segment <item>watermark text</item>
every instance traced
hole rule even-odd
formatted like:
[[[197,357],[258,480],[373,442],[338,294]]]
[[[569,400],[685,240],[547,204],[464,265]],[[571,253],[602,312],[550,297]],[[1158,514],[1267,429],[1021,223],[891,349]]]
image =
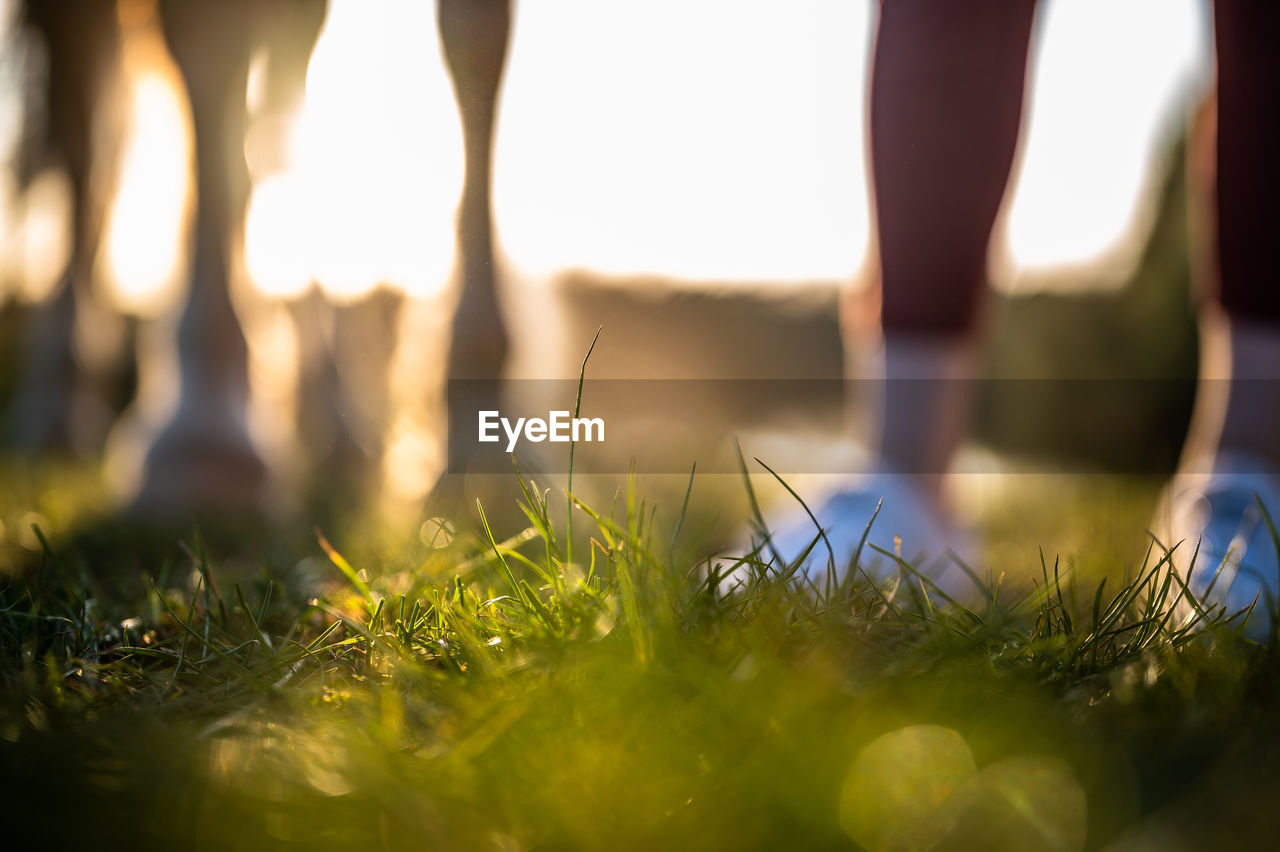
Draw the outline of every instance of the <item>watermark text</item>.
[[[478,412],[478,440],[483,443],[493,443],[500,442],[504,433],[507,440],[506,452],[512,453],[521,438],[534,443],[549,442],[604,442],[604,418],[575,418],[566,410],[549,411],[547,419],[536,417],[518,418],[513,422],[495,410],[483,410]]]

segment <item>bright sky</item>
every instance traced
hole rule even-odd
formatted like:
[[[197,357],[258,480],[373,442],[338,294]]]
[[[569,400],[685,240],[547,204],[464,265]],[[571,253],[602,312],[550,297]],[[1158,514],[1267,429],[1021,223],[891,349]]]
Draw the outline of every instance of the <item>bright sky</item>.
[[[850,277],[864,256],[868,232],[864,140],[864,97],[874,4],[831,0],[651,0],[605,3],[594,0],[541,0],[523,4],[506,97],[497,198],[504,243],[517,262],[540,269],[580,266],[608,272],[657,272],[681,278],[761,280]],[[1025,158],[1008,220],[1009,248],[1016,264],[1030,268],[1082,262],[1113,248],[1125,235],[1148,176],[1148,162],[1173,124],[1190,82],[1204,76],[1209,61],[1198,0],[1074,0],[1043,5]]]
[[[1131,223],[1151,173],[1152,156],[1160,156],[1168,134],[1179,131],[1191,93],[1204,90],[1211,72],[1212,56],[1208,5],[1194,0],[1052,0],[1042,21],[1028,125],[1022,142],[1025,154],[1008,219],[1008,246],[1016,264],[1028,267],[1080,264],[1117,246]]]
[[[522,4],[505,97],[496,197],[503,242],[513,258],[540,271],[575,266],[613,273],[656,272],[679,278],[767,280],[849,276],[861,259],[867,228],[861,105],[872,4],[839,0],[649,0],[609,3],[596,0],[544,0]]]
[[[656,273],[692,281],[849,279],[864,258],[868,229],[863,127],[866,66],[874,4],[867,0],[540,0],[519,3],[501,110],[495,179],[495,212],[502,249],[516,266],[535,275],[573,267],[613,274]],[[434,30],[434,9],[420,0],[330,0],[331,12],[308,75],[306,104],[294,127],[287,170],[259,175],[249,217],[246,256],[260,287],[281,295],[297,292],[315,276],[335,295],[351,297],[387,280],[423,296],[443,288],[454,259],[452,225],[461,179],[460,133]],[[1206,15],[1199,0],[1051,0],[1043,10],[1023,162],[1007,225],[1010,255],[1024,269],[1084,263],[1121,245],[1140,206],[1151,159],[1179,118],[1189,85],[1204,81],[1209,63]],[[136,307],[158,293],[170,293],[178,253],[156,244],[170,239],[182,202],[182,160],[163,151],[180,149],[185,129],[166,77],[138,68],[133,73],[137,131],[126,147],[127,170],[107,243],[121,301]],[[24,233],[20,222],[0,237]]]

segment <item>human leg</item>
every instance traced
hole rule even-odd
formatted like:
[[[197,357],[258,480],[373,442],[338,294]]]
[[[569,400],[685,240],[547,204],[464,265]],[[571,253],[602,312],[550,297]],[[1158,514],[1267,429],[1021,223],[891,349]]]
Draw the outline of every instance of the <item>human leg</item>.
[[[1274,155],[1280,145],[1280,59],[1272,49],[1280,32],[1280,7],[1241,0],[1217,0],[1214,11],[1218,74],[1214,249],[1217,300],[1206,308],[1202,321],[1201,375],[1193,424],[1169,501],[1170,542],[1189,552],[1177,562],[1191,576],[1191,590],[1209,604],[1225,606],[1232,613],[1258,601],[1245,629],[1248,635],[1262,640],[1269,633],[1280,589],[1280,556],[1269,534],[1262,511],[1280,518],[1280,379],[1280,288],[1276,284],[1271,206],[1280,194],[1280,164]],[[1199,554],[1193,568],[1188,554],[1198,546]]]
[[[988,242],[1012,165],[1020,125],[1026,61],[1034,13],[1034,0],[998,0],[963,4],[934,0],[884,0],[881,5],[870,92],[870,136],[881,275],[883,344],[876,365],[864,373],[876,380],[879,414],[873,446],[880,460],[877,474],[834,495],[816,513],[839,563],[850,556],[880,498],[886,500],[869,541],[890,550],[897,540],[905,557],[936,556],[949,536],[940,497],[941,480],[964,433],[980,306],[985,286]],[[794,558],[817,533],[811,522],[783,526],[776,543],[784,558]]]
[[[881,272],[884,388],[882,426],[877,441],[880,455],[888,468],[913,475],[925,492],[934,496],[964,432],[978,316],[986,284],[988,243],[1011,169],[1020,127],[1026,61],[1035,5],[1031,0],[1001,0],[972,4],[903,0],[882,2],[871,89],[870,131]]]

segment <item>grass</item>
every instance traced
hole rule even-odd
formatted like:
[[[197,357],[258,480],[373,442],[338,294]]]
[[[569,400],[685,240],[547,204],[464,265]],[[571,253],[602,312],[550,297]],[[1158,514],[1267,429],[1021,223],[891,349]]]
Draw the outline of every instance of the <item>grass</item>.
[[[1273,835],[1280,734],[1276,653],[1239,637],[1225,614],[1177,611],[1182,586],[1156,545],[1120,578],[1107,580],[1029,548],[1019,573],[985,589],[970,608],[951,604],[905,563],[894,586],[874,587],[854,571],[841,582],[806,589],[761,548],[734,559],[709,559],[696,539],[697,488],[661,511],[638,495],[633,481],[600,511],[573,497],[579,538],[571,562],[559,499],[520,478],[525,525],[421,543],[413,561],[351,562],[321,534],[310,546],[311,572],[300,575],[217,557],[197,533],[184,537],[129,594],[98,594],[114,551],[78,551],[74,538],[36,539],[36,565],[0,591],[0,748],[7,837],[49,848],[318,849],[873,848],[1209,848]],[[746,580],[733,589],[719,579],[731,569]]]

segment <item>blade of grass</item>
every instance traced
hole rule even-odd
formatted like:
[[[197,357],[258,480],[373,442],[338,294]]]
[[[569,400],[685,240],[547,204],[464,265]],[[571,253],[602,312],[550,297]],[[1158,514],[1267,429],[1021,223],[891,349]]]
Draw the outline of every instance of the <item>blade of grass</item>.
[[[319,545],[329,559],[351,583],[370,607],[374,604],[372,591],[365,581],[361,579],[358,573],[336,549],[332,546],[318,526],[313,529]]]
[[[574,411],[574,420],[580,417],[581,402],[587,363],[603,329],[601,324],[596,332],[581,365]],[[571,496],[567,501],[566,512],[566,543],[565,548],[566,562],[573,563],[573,545],[572,518],[574,501]],[[576,442],[570,436],[569,455],[566,491],[572,494],[573,488],[574,458]]]

